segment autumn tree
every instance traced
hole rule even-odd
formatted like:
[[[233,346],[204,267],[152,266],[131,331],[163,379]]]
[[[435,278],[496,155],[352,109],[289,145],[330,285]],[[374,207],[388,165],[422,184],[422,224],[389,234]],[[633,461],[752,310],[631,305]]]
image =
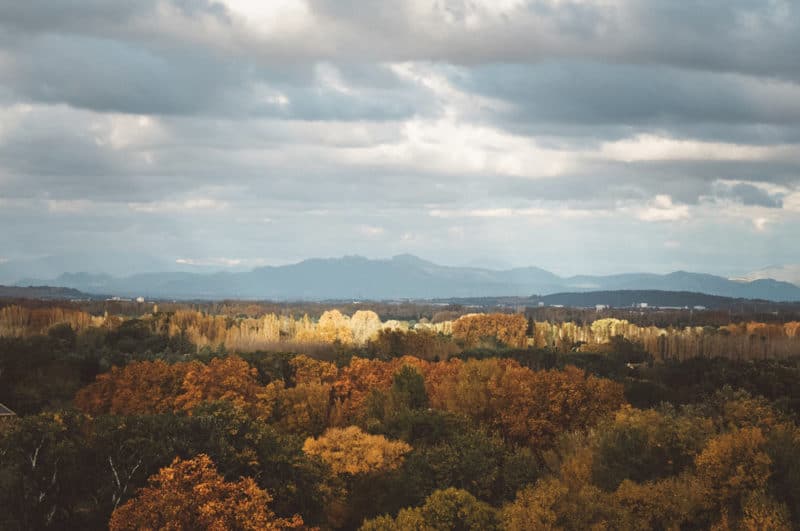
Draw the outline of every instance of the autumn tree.
[[[330,415],[332,386],[326,383],[300,383],[293,387],[285,388],[282,382],[273,382],[269,387],[275,391],[275,406],[273,412],[273,416],[281,427],[288,432],[309,435],[319,435],[327,427]]]
[[[236,356],[229,356],[224,358],[214,358],[206,365],[196,363],[191,365],[184,377],[181,387],[182,393],[175,398],[176,407],[184,411],[190,411],[200,403],[216,401],[227,401],[250,412],[254,416],[269,417],[272,405],[268,399],[270,394],[258,382],[256,369],[250,367],[248,363]]]
[[[490,505],[480,501],[466,491],[453,488],[435,491],[428,497],[423,505],[417,508],[402,509],[395,518],[384,516],[365,521],[360,531],[403,531],[411,529],[427,530],[480,531],[491,531],[500,529],[497,513]]]
[[[354,344],[361,346],[365,344],[376,335],[381,328],[382,324],[380,318],[374,311],[366,310],[359,310],[354,313],[350,319],[349,323],[352,333]]]
[[[378,360],[369,360],[361,358],[353,358],[349,365],[340,369],[336,380],[333,385],[335,402],[334,423],[338,425],[344,425],[356,422],[364,416],[367,398],[376,390],[387,392],[391,386],[394,373],[401,367],[407,364],[417,367],[424,371],[426,363],[418,359],[410,357],[403,357],[386,362]]]
[[[443,374],[429,384],[431,404],[435,407],[461,413],[499,430],[510,440],[542,449],[552,444],[559,433],[591,426],[604,416],[615,410],[624,402],[622,386],[609,380],[588,376],[575,367],[568,367],[561,371],[532,371],[511,360],[488,359],[484,360],[471,360],[464,363],[451,365],[455,370]]]
[[[298,515],[288,519],[278,518],[267,506],[273,500],[267,492],[259,488],[251,478],[243,478],[235,482],[227,482],[217,472],[209,456],[202,454],[190,460],[175,459],[170,466],[164,468],[149,479],[149,486],[140,490],[136,497],[114,511],[108,525],[111,530],[167,529],[180,530],[209,529],[277,530],[302,527],[303,521]]]
[[[192,364],[182,363],[168,364],[160,360],[155,361],[133,362],[121,368],[115,366],[108,372],[97,376],[96,381],[80,390],[75,397],[75,405],[87,413],[96,414],[106,413],[127,415],[134,414],[150,414],[170,412],[177,408],[176,399],[181,392],[184,379]]]
[[[477,345],[483,338],[493,338],[510,347],[521,348],[527,345],[526,333],[528,326],[527,318],[522,314],[511,314],[493,313],[491,314],[472,314],[463,316],[453,322],[452,329],[453,337],[462,341],[469,346]]]
[[[355,475],[396,469],[402,464],[404,456],[412,449],[409,445],[401,441],[391,441],[380,435],[369,435],[356,426],[351,426],[346,428],[330,428],[323,435],[316,439],[310,438],[305,441],[303,449],[307,454],[319,457],[330,466],[332,471],[336,474],[346,474]]]
[[[696,458],[697,475],[709,491],[712,499],[720,507],[732,507],[738,512],[742,506],[743,500],[749,493],[762,490],[766,487],[770,474],[771,461],[764,447],[767,440],[759,427],[749,427],[722,434],[710,440],[705,448]]]
[[[339,342],[345,344],[349,344],[353,343],[353,332],[350,326],[350,319],[338,310],[335,309],[324,312],[321,316],[317,324],[316,331],[318,340],[327,343]]]
[[[625,479],[640,482],[675,476],[693,464],[694,459],[713,432],[713,425],[709,419],[687,415],[679,415],[674,409],[654,410],[640,410],[625,406],[615,413],[614,418],[602,423],[595,432],[592,444],[596,447],[592,467],[593,482],[609,491],[616,489]]]
[[[332,363],[315,359],[302,354],[293,357],[289,362],[294,374],[294,381],[297,385],[306,384],[331,384],[336,379],[338,372],[336,365]]]
[[[155,414],[178,411],[189,412],[201,403],[224,400],[244,409],[254,416],[269,417],[273,403],[268,389],[258,383],[256,370],[239,357],[230,356],[223,358],[213,358],[207,365],[197,362],[169,364],[159,360],[152,362],[134,362],[122,368],[114,368],[110,371],[97,377],[96,381],[78,392],[75,399],[76,405],[86,412],[94,414],[108,413],[128,415],[133,414]]]

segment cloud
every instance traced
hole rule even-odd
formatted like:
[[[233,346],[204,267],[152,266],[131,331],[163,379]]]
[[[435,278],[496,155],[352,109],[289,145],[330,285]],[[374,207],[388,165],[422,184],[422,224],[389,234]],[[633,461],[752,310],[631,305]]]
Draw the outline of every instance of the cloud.
[[[0,4],[0,223],[16,230],[0,232],[0,247],[9,259],[103,248],[98,259],[119,249],[156,256],[174,268],[176,259],[223,267],[225,260],[241,260],[240,266],[355,253],[382,257],[409,251],[447,263],[468,263],[481,254],[515,265],[537,264],[555,269],[574,263],[597,269],[719,268],[800,261],[794,244],[800,219],[800,81],[794,58],[800,55],[800,9],[792,2],[629,0],[414,0],[368,3],[351,1],[135,0],[128,2],[32,0]]]
[[[769,222],[771,221],[767,218],[763,217],[753,218],[753,224],[756,230],[763,233],[766,229]]]
[[[638,210],[636,214],[639,220],[650,222],[666,222],[683,220],[690,217],[689,207],[686,205],[679,205],[673,204],[672,198],[667,195],[658,195],[644,208]]]
[[[731,199],[748,206],[759,206],[768,208],[779,209],[783,206],[783,192],[771,193],[771,191],[755,184],[743,182],[728,182],[720,181],[715,184],[715,193],[717,197]]]
[[[127,207],[134,212],[149,213],[175,212],[188,211],[209,211],[222,210],[228,208],[229,204],[227,202],[212,198],[198,197],[185,199],[180,201],[130,202]]]

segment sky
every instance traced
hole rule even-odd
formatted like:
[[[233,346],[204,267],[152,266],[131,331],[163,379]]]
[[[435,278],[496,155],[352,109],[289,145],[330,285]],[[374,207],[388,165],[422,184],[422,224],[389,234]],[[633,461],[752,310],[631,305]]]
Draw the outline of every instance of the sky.
[[[125,0],[28,0],[0,4],[0,265],[49,258],[65,270],[104,270],[117,274],[148,269],[238,269],[354,254],[378,258],[408,252],[443,264],[500,267],[535,265],[560,274],[687,270],[733,275],[772,265],[800,263],[800,3],[791,0],[275,0]]]

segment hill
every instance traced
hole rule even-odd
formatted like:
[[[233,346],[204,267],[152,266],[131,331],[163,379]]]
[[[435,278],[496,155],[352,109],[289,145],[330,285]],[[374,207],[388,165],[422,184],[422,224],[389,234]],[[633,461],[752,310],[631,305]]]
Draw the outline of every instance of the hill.
[[[550,295],[565,292],[636,290],[683,291],[726,297],[783,301],[800,301],[800,287],[787,282],[765,279],[749,281],[733,280],[718,276],[681,271],[663,275],[644,273],[636,273],[605,276],[577,276],[564,278],[536,267],[515,268],[500,271],[481,268],[442,266],[411,255],[401,255],[388,259],[373,260],[358,256],[324,259],[316,258],[289,265],[261,267],[247,272],[225,272],[209,274],[173,272],[139,274],[121,278],[94,274],[66,274],[50,281],[26,280],[27,284],[39,283],[71,288],[90,293],[182,299],[216,299],[225,298],[291,300],[354,300],[433,299],[440,298]]]
[[[31,299],[61,300],[64,299],[88,299],[95,298],[95,296],[84,293],[76,289],[63,287],[43,286],[4,286],[0,285],[0,298]]]

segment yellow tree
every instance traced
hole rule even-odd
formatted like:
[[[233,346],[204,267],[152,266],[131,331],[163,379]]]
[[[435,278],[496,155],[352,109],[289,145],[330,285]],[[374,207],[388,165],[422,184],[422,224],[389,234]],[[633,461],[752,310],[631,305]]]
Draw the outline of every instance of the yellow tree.
[[[370,435],[354,425],[346,428],[330,428],[323,435],[316,439],[307,438],[302,449],[306,454],[319,457],[330,466],[333,473],[355,475],[395,470],[402,464],[405,455],[412,450],[411,446],[402,441],[393,441],[379,435]]]
[[[765,438],[760,428],[749,427],[720,435],[710,440],[705,448],[697,457],[695,462],[698,477],[709,492],[712,501],[722,508],[732,507],[738,512],[744,497],[752,492],[764,490],[770,474],[771,459],[764,450]]]
[[[353,343],[353,333],[350,327],[349,318],[343,315],[340,311],[335,309],[324,312],[321,316],[317,325],[317,335],[319,340],[323,342],[330,343],[338,341],[344,344],[349,344]]]
[[[364,310],[359,310],[353,314],[349,322],[355,344],[360,345],[364,345],[378,333],[382,326],[379,316],[374,311]]]
[[[521,348],[527,345],[526,333],[528,326],[528,322],[525,316],[521,314],[511,314],[494,313],[490,314],[474,314],[466,315],[453,322],[452,333],[455,338],[462,340],[469,345],[474,345],[484,338],[491,337],[511,347]]]

